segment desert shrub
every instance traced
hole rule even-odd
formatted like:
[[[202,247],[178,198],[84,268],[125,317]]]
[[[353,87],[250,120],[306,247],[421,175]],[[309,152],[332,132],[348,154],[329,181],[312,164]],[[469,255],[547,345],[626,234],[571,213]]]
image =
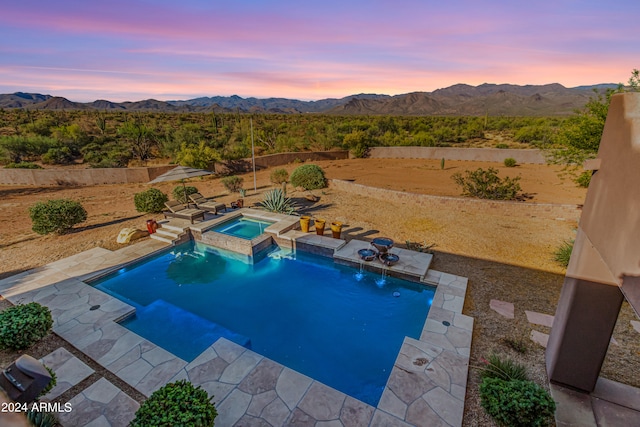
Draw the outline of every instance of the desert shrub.
[[[222,178],[221,181],[225,188],[230,192],[238,192],[243,186],[244,178],[234,175]]]
[[[26,417],[30,424],[35,427],[53,427],[59,425],[57,420],[55,416],[51,413],[38,411],[34,409],[29,409],[26,413]]]
[[[275,169],[271,172],[270,176],[270,180],[273,184],[280,185],[287,182],[289,178],[289,174],[286,169]]]
[[[574,244],[574,240],[566,240],[555,250],[553,259],[559,264],[564,267],[568,266]]]
[[[65,164],[69,163],[73,160],[73,156],[69,147],[54,147],[56,148],[51,148],[44,154],[41,157],[42,162],[46,164]]]
[[[188,196],[199,192],[198,188],[191,186],[177,186],[172,190],[172,194],[175,200],[179,201],[181,203],[189,203]]]
[[[505,158],[504,161],[504,165],[507,167],[515,167],[517,164],[516,160],[513,158]]]
[[[547,391],[531,381],[515,380],[507,381],[496,378],[484,378],[480,387],[481,403],[484,409],[501,425],[513,427],[527,427],[531,426],[538,427],[549,425],[555,412],[555,403]]]
[[[39,234],[45,234],[54,233],[62,234],[70,230],[73,226],[86,220],[87,213],[80,203],[69,199],[56,199],[37,203],[29,208],[30,216],[33,223],[32,230]]]
[[[507,149],[509,148],[508,144],[502,143],[498,143],[500,144],[496,144],[495,148],[502,149]]]
[[[298,167],[291,173],[290,180],[291,184],[295,187],[301,187],[306,190],[310,190],[324,188],[326,187],[326,179],[322,168],[314,164],[307,164]]]
[[[592,171],[585,171],[578,176],[575,181],[578,185],[579,186],[583,188],[587,188],[589,187],[592,175]]]
[[[13,306],[6,309],[0,313],[0,348],[7,349],[21,350],[29,347],[44,337],[50,332],[53,322],[50,310],[46,307],[34,302],[26,304]]]
[[[40,397],[44,396],[45,395],[50,392],[57,383],[57,376],[53,370],[49,367],[45,365],[43,365],[50,375],[51,376],[51,380],[50,381],[47,385],[41,392],[39,396]]]
[[[154,213],[161,212],[165,207],[164,203],[168,201],[167,195],[157,189],[152,188],[150,189],[134,195],[134,201],[135,207],[138,212],[149,213]]]
[[[141,427],[154,426],[158,427],[187,426],[213,426],[217,411],[206,391],[199,386],[195,388],[191,382],[184,380],[180,380],[173,383],[169,383],[157,390],[140,406],[130,427]]]
[[[526,367],[508,358],[501,359],[497,354],[491,354],[488,358],[488,363],[482,370],[480,374],[482,378],[498,378],[506,381],[515,380],[528,380],[528,376],[526,372]]]
[[[10,163],[4,166],[6,168],[29,169],[42,169],[42,167],[34,163],[30,162],[19,162],[17,163]]]
[[[518,198],[518,194],[521,190],[519,183],[520,177],[511,178],[507,177],[501,179],[498,175],[498,170],[491,168],[487,170],[480,168],[475,171],[466,170],[464,175],[457,173],[451,177],[462,189],[463,195],[485,199],[500,200],[513,200]]]
[[[408,240],[405,241],[407,249],[410,250],[424,253],[433,254],[433,248],[438,245],[435,243],[431,243],[429,244],[425,241],[421,243],[419,242],[415,242]]]
[[[296,209],[295,205],[291,199],[287,198],[283,190],[281,189],[273,189],[265,193],[264,198],[259,204],[266,210],[270,212],[274,212],[278,213],[289,214],[293,213]]]

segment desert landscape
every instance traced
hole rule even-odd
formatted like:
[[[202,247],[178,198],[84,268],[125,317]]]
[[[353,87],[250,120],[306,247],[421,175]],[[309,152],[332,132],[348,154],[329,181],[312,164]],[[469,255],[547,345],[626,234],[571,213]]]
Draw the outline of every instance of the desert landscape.
[[[543,347],[528,340],[533,327],[527,320],[524,309],[554,315],[565,270],[553,260],[553,253],[563,242],[573,238],[577,222],[569,218],[550,219],[507,215],[499,210],[437,208],[426,209],[408,202],[396,202],[342,192],[330,185],[326,189],[312,191],[319,201],[309,202],[304,191],[289,188],[288,194],[307,215],[344,223],[343,238],[369,239],[380,236],[391,237],[401,246],[406,240],[433,246],[434,256],[433,269],[467,277],[470,281],[463,313],[475,318],[470,370],[463,425],[495,425],[481,407],[478,393],[479,377],[476,369],[492,351],[525,363],[537,384],[547,386]],[[1,187],[0,279],[19,273],[97,246],[113,250],[123,246],[115,242],[119,231],[127,226],[144,229],[147,218],[161,219],[162,215],[141,214],[134,209],[133,195],[151,187],[147,183],[136,184],[83,187]],[[501,164],[464,161],[447,161],[443,169],[439,160],[411,159],[351,159],[317,162],[324,170],[328,179],[346,180],[368,186],[418,194],[458,197],[461,192],[451,178],[454,173],[490,167],[498,169],[501,176],[520,176],[522,190],[530,197],[524,203],[545,203],[579,205],[585,201],[586,189],[578,187],[573,180],[577,171],[550,165],[520,165],[510,169]],[[636,374],[640,365],[637,334],[628,322],[635,317],[626,302],[621,312],[602,375],[635,386],[640,385]],[[40,236],[32,231],[27,209],[38,200],[68,198],[81,202],[88,213],[88,219],[67,234]],[[255,191],[252,174],[244,174],[245,206],[258,206],[265,192],[273,187],[269,180],[270,169],[257,171]],[[207,197],[215,196],[227,205],[239,195],[227,193],[217,176],[191,179],[186,185],[194,186]],[[62,345],[79,357],[80,353],[53,335],[30,350],[36,358]],[[489,308],[491,299],[512,302],[516,307],[514,319],[506,319]],[[142,396],[94,363],[94,369],[140,402]],[[153,185],[169,195],[178,182]],[[0,352],[0,362],[6,364],[15,358],[14,353]],[[86,381],[58,398],[64,401],[85,385]],[[549,334],[549,328],[535,325],[535,330]],[[525,352],[515,351],[513,342],[521,344]],[[291,172],[299,163],[281,166]]]

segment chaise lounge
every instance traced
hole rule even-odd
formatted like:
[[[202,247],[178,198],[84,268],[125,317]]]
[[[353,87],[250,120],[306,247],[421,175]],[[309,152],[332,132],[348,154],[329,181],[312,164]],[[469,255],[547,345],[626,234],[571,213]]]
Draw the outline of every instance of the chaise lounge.
[[[211,199],[207,199],[199,193],[195,193],[188,196],[193,203],[195,203],[197,208],[208,212],[212,212],[217,215],[219,211],[223,210],[226,212],[227,208],[225,204],[220,202],[217,202]]]
[[[193,225],[195,219],[199,218],[204,221],[205,210],[195,209],[189,208],[188,205],[183,204],[177,201],[169,201],[164,204],[168,210],[163,212],[165,218],[172,217],[174,218],[189,219]]]

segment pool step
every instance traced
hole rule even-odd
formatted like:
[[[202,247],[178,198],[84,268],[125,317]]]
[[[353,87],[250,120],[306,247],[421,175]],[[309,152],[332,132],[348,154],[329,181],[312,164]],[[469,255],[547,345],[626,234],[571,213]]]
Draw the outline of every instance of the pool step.
[[[156,240],[162,241],[167,243],[171,243],[179,239],[184,232],[182,230],[178,231],[170,229],[165,226],[157,229],[155,233],[151,234],[150,237]]]

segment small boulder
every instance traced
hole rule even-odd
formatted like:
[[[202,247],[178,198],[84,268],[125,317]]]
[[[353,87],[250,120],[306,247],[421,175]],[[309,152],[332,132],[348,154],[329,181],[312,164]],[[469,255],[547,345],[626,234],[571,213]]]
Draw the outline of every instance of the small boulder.
[[[128,243],[133,240],[148,236],[149,235],[148,231],[144,230],[140,230],[133,228],[123,228],[120,232],[117,238],[117,243],[123,244]]]

